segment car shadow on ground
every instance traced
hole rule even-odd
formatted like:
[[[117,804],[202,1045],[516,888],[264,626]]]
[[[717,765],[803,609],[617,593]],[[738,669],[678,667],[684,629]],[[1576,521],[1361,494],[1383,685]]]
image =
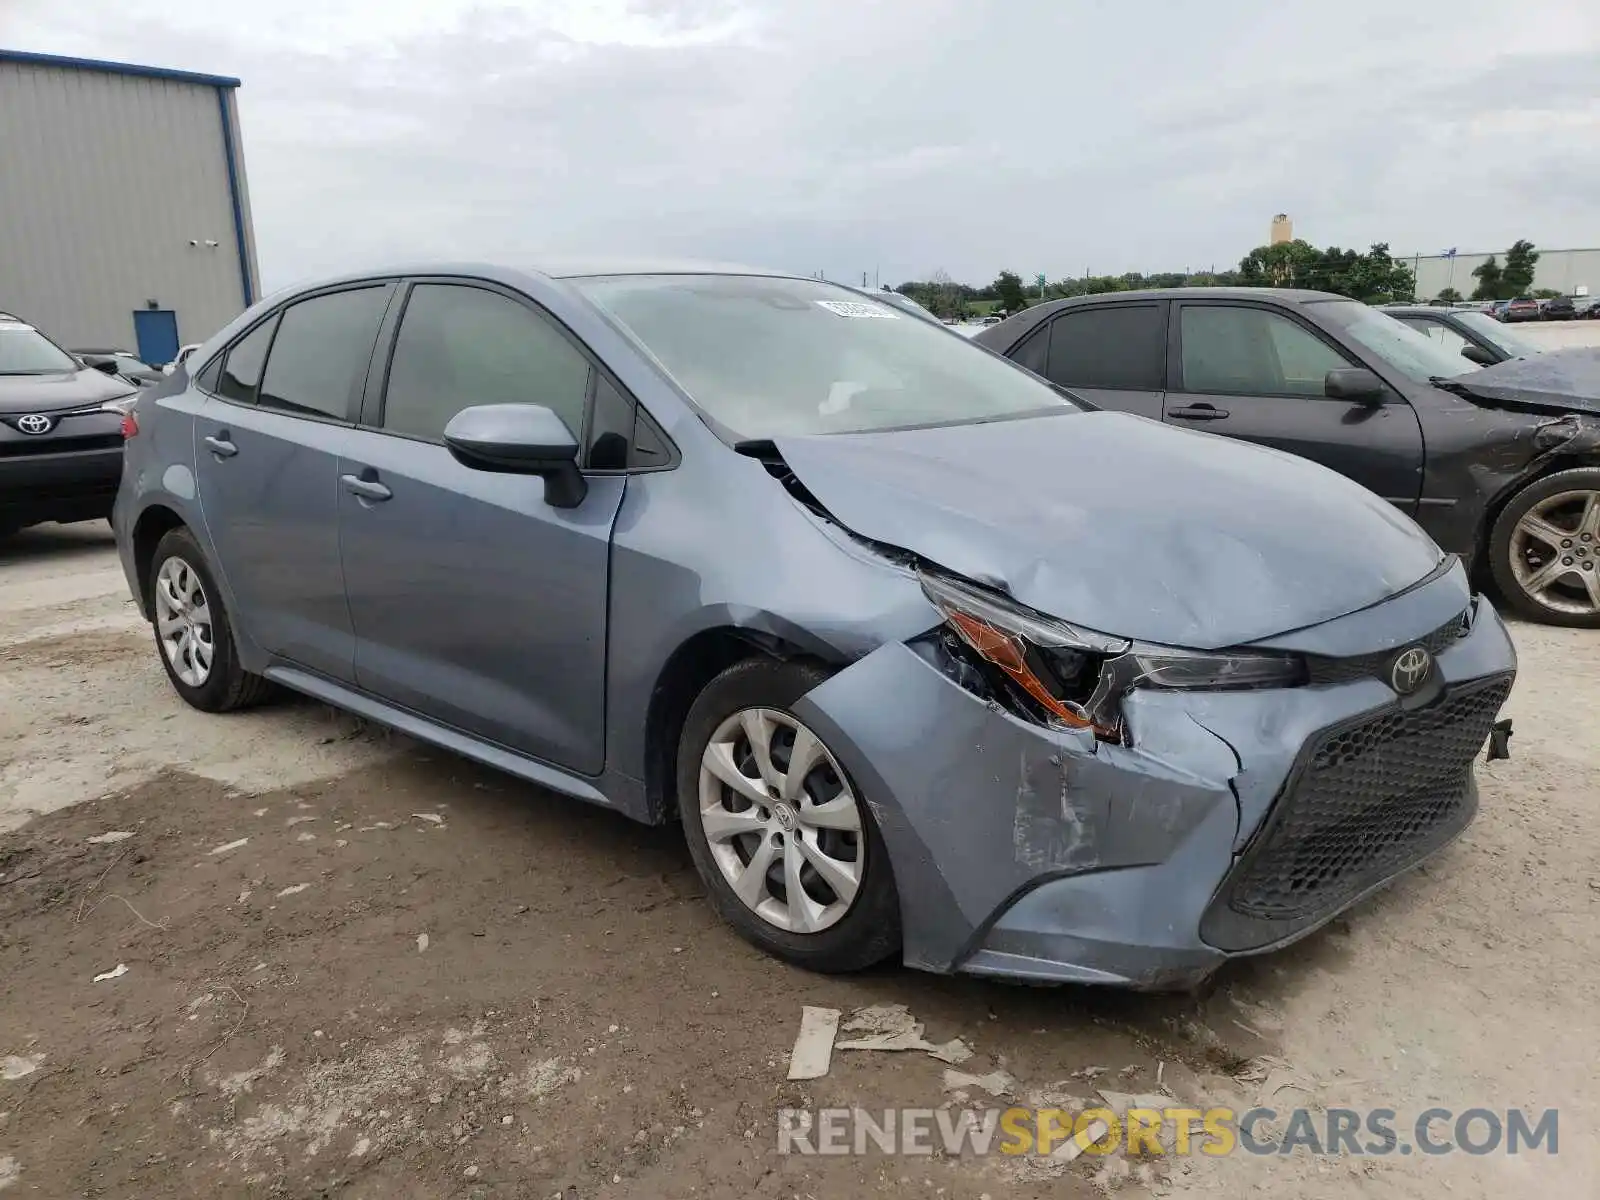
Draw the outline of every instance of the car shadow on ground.
[[[115,539],[108,521],[94,521],[64,525],[49,523],[29,527],[8,536],[0,536],[0,569],[13,563],[40,562],[108,549],[115,546]]]

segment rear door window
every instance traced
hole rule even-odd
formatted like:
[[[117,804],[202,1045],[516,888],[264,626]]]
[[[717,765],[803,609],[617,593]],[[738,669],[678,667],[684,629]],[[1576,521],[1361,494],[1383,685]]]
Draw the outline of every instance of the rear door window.
[[[1329,370],[1350,366],[1350,361],[1309,331],[1288,318],[1261,308],[1186,304],[1181,308],[1180,325],[1183,390],[1191,393],[1322,397],[1325,393],[1325,379]]]
[[[278,318],[274,316],[257,326],[228,350],[215,391],[223,398],[245,403],[254,403],[261,376],[261,372]]]
[[[1165,345],[1164,307],[1158,303],[1090,307],[1066,312],[1056,318],[1050,327],[1047,365],[1044,373],[1052,382],[1071,388],[1158,391],[1164,387]]]
[[[297,414],[347,420],[358,402],[358,390],[365,377],[390,289],[383,284],[319,295],[292,305],[283,312],[259,391],[259,404]]]

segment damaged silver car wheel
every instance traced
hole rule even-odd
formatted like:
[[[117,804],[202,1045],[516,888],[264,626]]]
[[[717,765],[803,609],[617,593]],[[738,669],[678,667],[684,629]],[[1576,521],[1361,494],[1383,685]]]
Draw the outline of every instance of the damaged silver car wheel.
[[[829,676],[820,666],[762,658],[737,663],[712,680],[690,709],[680,741],[677,779],[680,811],[690,852],[718,912],[752,942],[771,953],[816,970],[847,971],[871,965],[892,954],[899,945],[899,906],[888,856],[871,811],[847,772],[819,735],[791,710],[794,703]]]
[[[834,925],[846,914],[859,889],[865,863],[860,804],[832,755],[813,732],[791,715],[769,708],[747,708],[729,717],[716,729],[702,756],[699,791],[700,823],[715,862],[737,897],[759,917],[781,930],[813,934]]]
[[[1578,468],[1558,472],[1530,485],[1511,499],[1496,522],[1490,544],[1491,568],[1507,600],[1524,615],[1547,623],[1584,627],[1600,627],[1600,469]]]

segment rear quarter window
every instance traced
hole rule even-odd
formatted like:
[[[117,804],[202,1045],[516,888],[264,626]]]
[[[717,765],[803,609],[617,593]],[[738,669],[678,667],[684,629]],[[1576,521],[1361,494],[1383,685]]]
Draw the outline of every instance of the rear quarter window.
[[[1085,308],[1060,314],[1051,325],[1045,375],[1053,382],[1071,388],[1158,391],[1165,385],[1165,325],[1163,309],[1158,303]]]

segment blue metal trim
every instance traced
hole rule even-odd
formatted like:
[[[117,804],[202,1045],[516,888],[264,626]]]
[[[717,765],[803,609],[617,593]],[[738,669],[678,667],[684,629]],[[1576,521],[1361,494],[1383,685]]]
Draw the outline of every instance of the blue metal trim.
[[[222,132],[228,183],[233,214],[237,250],[242,278],[245,307],[249,308],[254,302],[254,290],[239,186],[231,116],[228,103],[229,91],[218,86],[217,94],[222,125]]]
[[[139,77],[160,79],[225,88],[239,88],[242,82],[237,78],[101,60],[53,55],[0,48],[0,62],[10,62],[51,67],[90,70]]]

